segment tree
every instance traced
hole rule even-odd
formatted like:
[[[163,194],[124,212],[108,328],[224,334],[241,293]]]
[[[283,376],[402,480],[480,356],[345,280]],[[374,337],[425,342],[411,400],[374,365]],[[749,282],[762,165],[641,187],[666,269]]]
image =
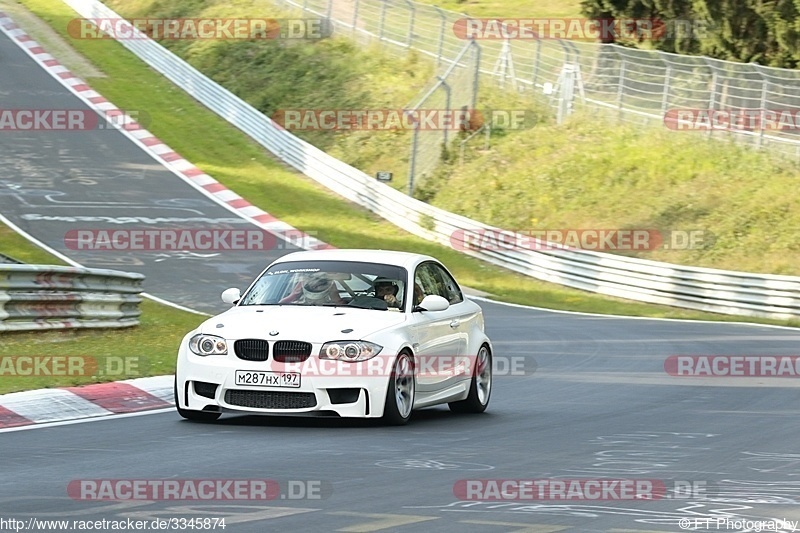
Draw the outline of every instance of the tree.
[[[661,20],[665,22],[666,31],[648,43],[651,47],[670,52],[707,55],[711,57],[742,62],[755,62],[766,65],[790,68],[800,66],[800,0],[581,0],[582,12],[589,17],[604,17]]]

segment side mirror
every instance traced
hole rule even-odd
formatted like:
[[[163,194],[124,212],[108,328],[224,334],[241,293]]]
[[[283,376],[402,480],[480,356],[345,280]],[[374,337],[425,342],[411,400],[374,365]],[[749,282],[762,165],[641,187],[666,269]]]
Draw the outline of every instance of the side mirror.
[[[448,301],[444,298],[438,295],[429,295],[425,297],[415,309],[415,310],[426,311],[442,311],[448,309],[450,305]]]
[[[240,290],[237,288],[230,288],[223,291],[221,297],[223,302],[230,304],[235,304],[240,300],[241,296]]]

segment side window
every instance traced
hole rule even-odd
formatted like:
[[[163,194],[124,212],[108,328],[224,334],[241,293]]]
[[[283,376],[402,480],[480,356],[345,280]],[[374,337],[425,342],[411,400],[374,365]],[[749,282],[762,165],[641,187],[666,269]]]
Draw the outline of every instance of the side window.
[[[440,295],[447,299],[451,305],[462,302],[463,300],[463,296],[459,286],[446,270],[443,269],[440,265],[434,264],[430,264],[431,269],[437,279],[437,284],[440,288]]]
[[[419,304],[425,296],[433,294],[438,294],[435,281],[431,275],[427,264],[422,264],[417,269],[415,276],[414,301],[415,305]]]
[[[418,304],[424,296],[432,295],[438,295],[443,297],[453,304],[458,303],[463,301],[463,296],[459,287],[450,275],[442,268],[437,264],[428,262],[419,266],[415,274],[415,304]]]

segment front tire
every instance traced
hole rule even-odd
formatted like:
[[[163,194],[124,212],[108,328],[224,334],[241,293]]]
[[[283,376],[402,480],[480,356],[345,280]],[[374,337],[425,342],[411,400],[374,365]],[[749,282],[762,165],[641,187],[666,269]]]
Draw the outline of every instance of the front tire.
[[[485,344],[481,346],[475,361],[475,367],[468,395],[466,399],[458,402],[451,402],[448,404],[451,411],[461,413],[481,413],[485,411],[488,405],[491,394],[492,382],[492,356],[488,346]]]
[[[386,396],[383,419],[385,423],[392,425],[404,425],[408,423],[411,417],[415,396],[415,382],[413,356],[407,352],[402,352],[396,358],[390,378]]]
[[[222,413],[206,411],[201,411],[182,409],[179,404],[177,389],[177,377],[174,383],[174,398],[176,410],[180,416],[190,421],[203,422],[212,422],[217,420],[221,415]]]

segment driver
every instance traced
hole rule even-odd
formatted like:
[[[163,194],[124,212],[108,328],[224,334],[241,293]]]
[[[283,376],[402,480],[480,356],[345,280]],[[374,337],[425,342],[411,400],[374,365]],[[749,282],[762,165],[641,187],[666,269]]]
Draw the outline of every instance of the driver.
[[[400,308],[401,304],[397,297],[399,291],[399,287],[396,281],[386,278],[379,277],[374,280],[373,285],[375,293],[375,297],[383,300],[387,303],[389,307],[396,308]]]

